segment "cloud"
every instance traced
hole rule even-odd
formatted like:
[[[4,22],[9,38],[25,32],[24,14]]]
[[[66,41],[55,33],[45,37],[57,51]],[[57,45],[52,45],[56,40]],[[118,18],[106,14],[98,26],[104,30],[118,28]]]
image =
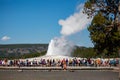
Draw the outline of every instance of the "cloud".
[[[11,38],[7,36],[3,36],[1,39],[2,41],[6,41],[11,39]]]
[[[61,32],[60,33],[64,36],[68,36],[72,34],[74,34],[86,28],[87,28],[87,26],[91,23],[92,19],[88,19],[87,16],[88,15],[83,14],[82,10],[83,11],[84,4],[81,4],[77,6],[77,10],[80,10],[76,12],[72,15],[71,14],[68,18],[64,19],[66,20],[60,19],[58,23],[60,23],[58,24],[62,26]]]

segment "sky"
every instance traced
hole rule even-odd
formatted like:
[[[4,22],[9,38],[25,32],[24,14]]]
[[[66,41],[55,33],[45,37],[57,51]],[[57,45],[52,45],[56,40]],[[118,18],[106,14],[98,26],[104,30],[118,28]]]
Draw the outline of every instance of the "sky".
[[[92,47],[93,45],[89,37],[89,33],[87,29],[87,25],[84,29],[79,30],[72,28],[76,31],[73,33],[73,32],[69,34],[68,32],[67,32],[68,34],[65,33],[66,31],[70,31],[69,28],[66,28],[66,26],[69,27],[69,25],[65,25],[70,22],[68,21],[72,21],[74,22],[71,23],[78,25],[73,20],[74,20],[74,17],[78,17],[79,15],[76,16],[76,13],[80,13],[76,10],[79,6],[79,5],[84,3],[84,0],[0,0],[0,44],[28,44],[28,43],[32,44],[39,43],[39,44],[44,43],[49,43],[51,39],[52,39],[55,37],[59,37],[65,35],[67,35],[67,39],[71,41],[77,45],[81,46]],[[71,18],[72,20],[70,20]],[[80,19],[79,21],[81,21]],[[65,27],[66,29],[64,29]]]

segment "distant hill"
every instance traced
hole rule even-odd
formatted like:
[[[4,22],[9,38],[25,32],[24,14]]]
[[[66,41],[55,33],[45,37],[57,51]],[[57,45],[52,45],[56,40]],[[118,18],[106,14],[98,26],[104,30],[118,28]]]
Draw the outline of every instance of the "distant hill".
[[[35,47],[40,47],[40,46],[44,47],[48,47],[48,44],[0,44],[0,48],[22,48]]]
[[[22,58],[26,57],[24,58],[29,57],[34,57],[39,56],[44,54],[46,54],[42,52],[46,52],[48,48],[48,44],[0,44],[0,58],[19,58],[24,57]]]
[[[22,58],[35,57],[40,56],[46,54],[46,53],[48,49],[48,44],[8,44],[6,45],[0,44],[0,57],[1,59],[6,58],[11,59],[18,58]],[[76,46],[75,50],[73,51],[72,56],[81,57],[94,57],[95,55],[95,51],[94,53],[93,48],[88,48],[81,46]]]
[[[6,44],[8,45],[4,44],[6,45],[0,44],[0,59],[4,59],[5,58],[9,59],[24,58],[36,57],[40,56],[45,55],[48,49],[48,44]],[[94,57],[107,57],[104,53],[102,54],[96,54],[96,53],[92,47],[86,48],[88,47],[80,46],[76,46],[72,54],[72,56],[77,57],[89,58]],[[117,57],[117,55],[110,55],[112,56],[108,56],[111,57]]]

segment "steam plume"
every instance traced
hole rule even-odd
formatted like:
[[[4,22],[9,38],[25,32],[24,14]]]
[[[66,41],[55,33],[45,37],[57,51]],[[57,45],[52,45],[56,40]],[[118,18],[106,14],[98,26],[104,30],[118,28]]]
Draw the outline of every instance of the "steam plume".
[[[82,10],[83,12],[83,4],[81,4],[77,7],[77,11],[78,10],[80,11],[76,12],[75,13],[64,20],[63,19],[59,20],[58,24],[59,22],[59,25],[63,26],[62,27],[61,34],[65,36],[70,36],[68,35],[74,34],[84,29],[91,23],[92,19],[87,19],[87,15],[83,14]]]
[[[87,15],[83,14],[82,10],[83,8],[83,4],[81,4],[76,8],[80,10],[79,11],[74,13],[74,14],[70,16],[64,20],[60,19],[62,20],[59,20],[59,25],[63,26],[62,27],[62,28],[61,32],[62,36],[63,37],[57,38],[52,39],[49,45],[48,50],[46,55],[58,55],[71,56],[71,52],[73,51],[74,47],[74,46],[70,41],[66,40],[66,37],[72,34],[74,34],[84,29],[91,23],[92,19],[87,19]]]
[[[73,43],[72,43],[69,41],[64,38],[66,37],[61,37],[57,38],[57,37],[53,39],[52,39],[49,45],[48,52],[47,50],[47,55],[58,55],[71,56],[71,52],[73,51],[74,47]]]

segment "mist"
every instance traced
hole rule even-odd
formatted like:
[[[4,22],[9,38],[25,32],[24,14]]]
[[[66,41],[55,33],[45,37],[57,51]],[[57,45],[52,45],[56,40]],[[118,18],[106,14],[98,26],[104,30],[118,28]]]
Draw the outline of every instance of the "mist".
[[[66,39],[65,37],[55,37],[55,38],[51,40],[49,45],[48,50],[46,55],[60,55],[67,56],[71,56],[71,54],[74,48],[74,44]]]
[[[86,29],[89,24],[91,23],[92,19],[88,19],[87,16],[88,15],[83,14],[83,8],[84,4],[81,4],[77,6],[77,10],[79,11],[77,11],[65,19],[66,20],[61,19],[58,21],[59,25],[61,25],[62,28],[60,32],[61,33],[61,37],[56,37],[50,41],[47,53],[46,55],[60,55],[67,56],[71,56],[72,51],[75,49],[75,44],[74,44],[68,40],[66,38],[71,35],[81,31],[81,30]]]

